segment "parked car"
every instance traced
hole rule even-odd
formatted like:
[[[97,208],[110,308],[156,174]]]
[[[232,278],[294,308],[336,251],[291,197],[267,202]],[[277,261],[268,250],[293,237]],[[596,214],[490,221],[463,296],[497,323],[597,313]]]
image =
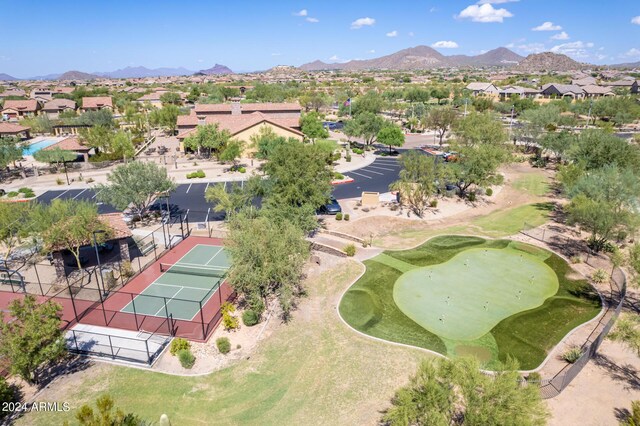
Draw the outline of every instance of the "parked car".
[[[330,197],[330,199],[328,203],[322,206],[318,209],[318,213],[321,214],[332,215],[336,215],[337,213],[341,213],[342,211],[341,207],[338,202],[334,197]]]

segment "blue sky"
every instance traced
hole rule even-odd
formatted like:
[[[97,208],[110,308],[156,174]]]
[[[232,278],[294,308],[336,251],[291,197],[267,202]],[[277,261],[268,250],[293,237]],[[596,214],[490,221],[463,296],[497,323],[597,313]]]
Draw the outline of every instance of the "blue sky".
[[[366,1],[350,0],[268,1],[116,0],[107,1],[29,0],[12,1],[0,0],[3,19],[2,34],[13,34],[0,47],[0,73],[23,77],[75,70],[88,72],[113,70],[127,66],[168,67],[182,66],[192,70],[207,68],[218,62],[236,71],[249,71],[265,69],[278,64],[297,65],[317,59],[329,62],[374,58],[416,45],[434,45],[444,54],[476,54],[501,46],[506,46],[521,54],[550,50],[568,54],[577,60],[594,63],[620,63],[640,60],[640,1],[546,0],[412,1]]]

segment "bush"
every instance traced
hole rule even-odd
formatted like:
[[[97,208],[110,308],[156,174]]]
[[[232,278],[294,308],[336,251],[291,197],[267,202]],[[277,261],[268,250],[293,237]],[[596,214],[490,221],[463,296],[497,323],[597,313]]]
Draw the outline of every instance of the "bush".
[[[353,153],[358,154],[360,155],[364,153],[364,150],[359,148],[354,148],[352,149]]]
[[[245,310],[242,315],[242,320],[245,326],[246,326],[250,327],[255,325],[259,322],[259,318],[258,314],[254,311],[249,309],[250,310]]]
[[[346,162],[351,162],[352,158],[350,153],[347,153],[345,157]]]
[[[190,350],[190,342],[187,340],[183,338],[177,337],[172,340],[170,347],[170,351],[171,355],[175,355],[182,350]]]
[[[580,347],[573,347],[565,351],[562,355],[562,359],[569,363],[573,364],[574,363],[582,356],[582,351]]]
[[[471,202],[475,202],[476,200],[476,193],[474,192],[470,192],[468,195],[468,200]]]
[[[349,221],[350,220],[350,216],[347,212],[347,214],[344,214],[343,218],[345,221]]]
[[[491,188],[487,188],[485,192],[486,195],[490,197],[491,196],[493,195],[493,189]]]
[[[56,178],[56,184],[59,185],[63,185],[64,183],[64,181],[60,178]]]
[[[609,276],[607,272],[602,269],[597,269],[592,275],[592,279],[594,282],[599,284],[608,282],[609,278]]]
[[[19,194],[19,193],[15,191],[10,191],[12,192],[8,192],[7,195],[8,198],[14,198],[18,196]]]
[[[190,350],[191,349],[183,349],[179,351],[177,355],[180,362],[183,368],[187,369],[191,369],[195,363],[196,358],[195,357]]]
[[[343,218],[343,214],[341,213],[337,213],[335,217],[335,218],[337,221],[341,221]]]
[[[239,167],[238,170],[238,172],[242,173],[246,173],[246,168],[244,167]]]
[[[121,265],[121,273],[122,275],[125,279],[130,278],[135,274],[132,265],[130,261],[123,261]]]
[[[429,204],[431,208],[436,208],[438,205],[438,200],[434,199],[432,200],[431,200]]]
[[[9,384],[3,376],[0,376],[0,403],[5,404],[3,403],[8,403],[12,402],[16,400],[16,395],[15,388]],[[0,410],[0,419],[6,416],[10,412],[7,410]]]
[[[23,194],[24,198],[34,198],[36,196],[34,192],[24,192]]]
[[[582,262],[582,258],[580,256],[576,255],[574,256],[572,256],[570,260],[572,264],[580,264]]]
[[[532,372],[531,374],[530,372],[526,378],[527,382],[531,382],[540,383],[542,379],[542,376],[537,372]]]
[[[221,308],[222,315],[223,325],[226,331],[238,329],[240,324],[238,318],[232,315],[235,311],[235,307],[229,302],[224,302]]]
[[[333,179],[336,180],[340,180],[344,179],[344,175],[338,172],[334,172],[333,175]]]
[[[343,250],[348,257],[352,257],[354,256],[356,252],[356,248],[354,244],[350,244],[346,246],[345,246]]]
[[[225,354],[229,353],[231,349],[231,345],[229,339],[226,337],[221,337],[216,340],[216,345],[221,354]]]
[[[19,188],[18,192],[23,194],[26,193],[33,192],[33,190],[31,188],[27,187],[21,187],[23,188]]]
[[[189,172],[186,176],[187,179],[199,178],[203,178],[206,176],[203,170],[197,170],[197,171],[190,173]]]

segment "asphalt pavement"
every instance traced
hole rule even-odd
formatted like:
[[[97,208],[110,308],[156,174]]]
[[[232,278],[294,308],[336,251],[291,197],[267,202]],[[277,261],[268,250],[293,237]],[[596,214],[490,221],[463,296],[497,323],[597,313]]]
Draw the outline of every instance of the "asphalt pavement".
[[[398,178],[400,167],[396,157],[378,157],[373,163],[365,167],[344,173],[355,181],[334,186],[333,194],[338,200],[343,199],[360,197],[363,191],[367,191],[384,193],[389,191],[389,185]],[[207,188],[217,183],[192,183],[179,185],[169,198],[169,207],[172,215],[177,214],[187,215],[190,222],[203,222],[209,214],[209,220],[222,220],[225,215],[221,212],[214,212],[210,204],[205,201],[204,195]],[[59,190],[48,191],[38,197],[38,201],[48,203],[55,199],[73,199],[94,202],[98,205],[98,210],[100,214],[118,212],[116,208],[107,204],[99,203],[95,189],[81,189]],[[161,204],[161,209],[166,210],[166,200],[160,200],[155,204]],[[230,188],[233,182],[221,182]],[[243,181],[234,183],[244,185]]]

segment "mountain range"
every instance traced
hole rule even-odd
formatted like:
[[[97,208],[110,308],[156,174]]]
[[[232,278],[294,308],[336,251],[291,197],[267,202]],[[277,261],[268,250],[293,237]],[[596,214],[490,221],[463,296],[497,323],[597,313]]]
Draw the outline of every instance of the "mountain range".
[[[563,54],[558,54],[550,52],[546,52],[542,53],[529,55],[514,68],[514,70],[524,72],[543,72],[550,71],[563,72],[583,69],[593,67],[592,65],[578,62]]]
[[[459,55],[445,56],[430,47],[422,45],[402,50],[392,54],[368,60],[354,60],[342,63],[326,63],[318,60],[303,65],[299,68],[306,71],[327,70],[356,70],[379,69],[410,70],[416,70],[451,67],[457,67],[476,66],[480,67],[495,66],[514,66],[525,58],[508,49],[503,47],[498,48],[476,56]]]

